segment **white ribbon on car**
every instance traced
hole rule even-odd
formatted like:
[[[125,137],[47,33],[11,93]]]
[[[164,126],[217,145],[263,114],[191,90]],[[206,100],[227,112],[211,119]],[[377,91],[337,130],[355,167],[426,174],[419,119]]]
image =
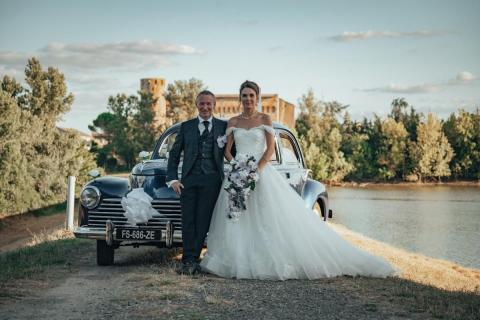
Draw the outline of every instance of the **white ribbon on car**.
[[[124,215],[127,219],[127,223],[131,225],[135,225],[139,224],[146,223],[155,215],[159,213],[152,207],[151,202],[154,199],[145,193],[143,188],[135,188],[123,198],[122,198],[121,202],[122,206],[125,211]]]

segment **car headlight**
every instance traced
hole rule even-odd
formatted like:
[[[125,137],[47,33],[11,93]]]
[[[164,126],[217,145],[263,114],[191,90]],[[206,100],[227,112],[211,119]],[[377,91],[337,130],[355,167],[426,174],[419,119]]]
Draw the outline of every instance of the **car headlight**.
[[[87,208],[91,209],[97,206],[100,200],[100,196],[101,196],[100,192],[98,188],[94,186],[86,186],[82,191],[80,195],[80,200],[82,205]]]

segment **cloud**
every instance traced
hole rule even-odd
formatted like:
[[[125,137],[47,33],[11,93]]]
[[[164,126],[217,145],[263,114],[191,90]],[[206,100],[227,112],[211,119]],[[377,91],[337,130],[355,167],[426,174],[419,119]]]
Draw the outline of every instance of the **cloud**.
[[[477,77],[470,72],[466,71],[461,71],[463,72],[458,73],[454,79],[450,79],[446,84],[449,85],[466,85],[471,83],[476,80],[477,80]]]
[[[95,43],[67,44],[68,43],[51,43],[44,47],[36,51],[27,53],[7,51],[0,51],[0,66],[16,69],[24,67],[28,58],[34,56],[39,58],[43,65],[51,65],[56,67],[78,69],[112,69],[116,70],[141,69],[149,69],[169,65],[171,64],[170,57],[180,55],[190,55],[203,53],[202,51],[193,47],[187,45],[157,42],[149,40],[141,40],[137,41],[99,44]]]
[[[437,85],[431,84],[422,84],[418,85],[406,86],[392,84],[387,86],[381,87],[372,88],[363,90],[363,91],[370,92],[396,93],[412,94],[425,93],[431,93],[440,91],[441,87]]]
[[[403,85],[391,84],[386,86],[364,89],[361,91],[368,92],[395,93],[412,94],[435,93],[444,90],[447,86],[469,85],[476,81],[477,77],[470,72],[466,71],[462,71],[457,74],[455,78],[443,82],[437,83],[428,83],[413,85]]]
[[[0,65],[0,76],[2,79],[4,75],[7,75],[14,78],[18,81],[22,81],[23,77],[24,79],[24,74],[23,70],[20,69],[12,68],[2,65]]]
[[[346,31],[341,34],[329,37],[330,40],[338,42],[349,42],[357,40],[367,40],[375,38],[423,38],[437,36],[441,35],[444,33],[429,31],[424,31],[402,32],[380,31],[373,31],[369,30],[364,32],[350,32]]]

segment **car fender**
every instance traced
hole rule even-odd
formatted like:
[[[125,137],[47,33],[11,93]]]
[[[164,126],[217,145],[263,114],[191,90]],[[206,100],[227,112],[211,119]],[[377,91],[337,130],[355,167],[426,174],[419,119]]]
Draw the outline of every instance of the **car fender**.
[[[100,190],[102,198],[120,198],[126,195],[130,190],[129,181],[127,178],[123,178],[110,176],[104,176],[106,177],[101,177],[90,181],[86,184],[84,188],[88,186],[95,186]]]
[[[305,202],[306,207],[310,209],[314,206],[315,202],[319,199],[322,201],[323,205],[324,213],[328,213],[329,208],[328,203],[328,196],[327,191],[325,185],[315,180],[308,178],[305,184],[302,196]]]

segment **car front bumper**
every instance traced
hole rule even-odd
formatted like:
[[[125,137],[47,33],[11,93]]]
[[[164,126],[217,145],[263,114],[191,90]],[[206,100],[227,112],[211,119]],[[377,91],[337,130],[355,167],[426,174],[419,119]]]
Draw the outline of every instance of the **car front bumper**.
[[[75,237],[79,238],[99,240],[105,240],[109,245],[113,245],[114,242],[123,242],[136,243],[140,244],[145,243],[163,244],[167,247],[171,247],[175,244],[182,244],[182,234],[181,230],[174,230],[172,225],[167,225],[167,228],[163,229],[160,229],[162,234],[160,240],[132,240],[118,239],[116,236],[116,231],[115,226],[111,223],[107,222],[105,228],[83,226],[74,228],[73,234],[74,232]]]

